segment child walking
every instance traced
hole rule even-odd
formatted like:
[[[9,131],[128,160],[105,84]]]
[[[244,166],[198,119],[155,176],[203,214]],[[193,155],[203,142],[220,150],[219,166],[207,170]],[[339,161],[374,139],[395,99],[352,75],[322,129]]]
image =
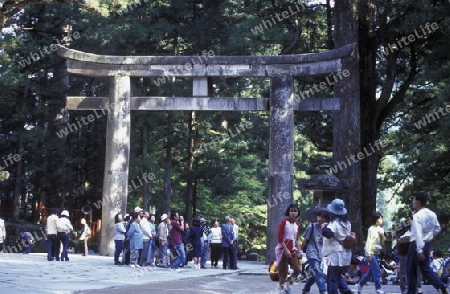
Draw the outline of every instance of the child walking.
[[[299,216],[299,207],[295,204],[290,204],[287,209],[285,215],[288,217],[280,221],[278,235],[278,244],[275,249],[279,278],[279,287],[282,294],[290,293],[290,287],[299,274],[300,273],[299,260],[299,249],[298,238],[300,234],[300,225],[296,218]],[[289,266],[292,266],[293,272],[288,281],[289,285],[285,285],[286,278],[289,270]]]

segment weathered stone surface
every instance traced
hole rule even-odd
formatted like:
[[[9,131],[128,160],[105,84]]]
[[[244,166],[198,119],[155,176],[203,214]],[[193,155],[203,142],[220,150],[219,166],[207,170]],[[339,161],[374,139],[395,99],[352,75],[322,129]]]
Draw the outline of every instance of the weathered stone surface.
[[[110,84],[110,92],[107,121],[105,167],[102,198],[102,221],[101,234],[100,255],[113,256],[115,248],[114,241],[114,216],[119,212],[123,213],[126,212],[129,162],[130,146],[130,131],[131,127],[130,120],[130,79],[127,75],[120,77],[112,77]]]
[[[267,244],[266,260],[275,260],[275,256],[274,249],[277,243],[278,225],[282,218],[283,220],[286,208],[293,200],[293,173],[294,169],[293,165],[294,149],[294,120],[292,106],[289,102],[293,94],[293,78],[290,76],[276,76],[271,78],[271,95],[270,100],[271,104],[270,113],[270,130],[269,153],[269,194],[267,199],[268,209]]]
[[[174,65],[197,64],[223,64],[232,65],[255,64],[295,64],[317,62],[343,58],[351,55],[356,49],[356,43],[344,46],[340,48],[319,53],[298,54],[290,55],[264,56],[121,56],[99,55],[66,48],[66,47],[59,45],[57,51],[59,55],[69,60],[77,60],[85,62],[100,64],[133,65]]]
[[[131,110],[183,110],[187,111],[191,110],[204,111],[269,111],[269,98],[232,98],[230,97],[222,98],[202,97],[130,97],[130,104]],[[298,97],[292,99],[292,109],[296,111],[336,111],[340,109],[341,98],[324,98],[302,99]],[[67,110],[102,110],[97,112],[98,115],[104,115],[103,111],[107,111],[107,107],[108,97],[73,97],[67,97],[66,106]]]

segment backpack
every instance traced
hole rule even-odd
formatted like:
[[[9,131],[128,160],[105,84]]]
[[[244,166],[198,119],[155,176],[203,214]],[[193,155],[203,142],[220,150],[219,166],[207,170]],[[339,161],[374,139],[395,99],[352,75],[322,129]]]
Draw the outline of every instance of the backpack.
[[[341,244],[344,248],[345,249],[354,249],[357,245],[358,241],[355,232],[350,232],[352,233],[348,234],[342,242]]]
[[[269,266],[269,275],[271,280],[274,281],[278,281],[279,279],[279,274],[278,274],[276,261],[272,261]]]

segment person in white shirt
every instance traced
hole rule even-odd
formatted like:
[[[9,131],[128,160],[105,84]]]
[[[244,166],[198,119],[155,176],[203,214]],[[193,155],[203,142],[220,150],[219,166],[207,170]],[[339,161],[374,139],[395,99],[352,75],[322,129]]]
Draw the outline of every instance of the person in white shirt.
[[[231,220],[231,223],[233,227],[234,238],[233,247],[234,263],[232,266],[232,268],[237,269],[239,269],[237,265],[237,259],[238,245],[238,241],[239,227],[237,224],[235,219],[233,217]]]
[[[6,230],[4,220],[0,218],[0,252],[4,251],[3,250],[3,244],[6,239]]]
[[[59,252],[59,246],[61,242],[63,246],[63,249],[61,253],[61,261],[69,261],[67,250],[68,249],[70,234],[73,230],[73,227],[69,219],[69,213],[66,209],[61,212],[61,216],[57,221],[57,235],[58,245],[57,247]],[[57,260],[59,260],[58,257]]]
[[[210,237],[211,249],[211,267],[213,267],[217,268],[218,266],[218,262],[220,258],[221,251],[222,233],[220,225],[219,227],[219,222],[216,220],[212,220],[212,225]]]
[[[408,252],[407,264],[408,272],[407,276],[408,282],[408,294],[416,294],[417,278],[417,272],[415,269],[419,266],[423,276],[426,279],[442,294],[447,294],[448,292],[446,284],[442,282],[430,266],[430,258],[431,242],[436,235],[441,231],[441,227],[434,212],[425,207],[429,196],[423,192],[418,192],[413,195],[412,206],[417,212],[414,214],[411,226],[410,246]]]
[[[46,231],[47,253],[47,260],[50,261],[56,260],[59,261],[59,244],[57,241],[57,225],[59,209],[58,208],[54,208],[53,210],[52,208],[52,214],[47,218],[46,225]]]
[[[141,219],[140,226],[142,230],[143,234],[143,247],[142,251],[140,255],[139,265],[142,266],[147,266],[147,260],[149,251],[150,239],[152,239],[150,224],[149,219],[150,215],[148,211],[144,211],[143,214],[143,218]]]

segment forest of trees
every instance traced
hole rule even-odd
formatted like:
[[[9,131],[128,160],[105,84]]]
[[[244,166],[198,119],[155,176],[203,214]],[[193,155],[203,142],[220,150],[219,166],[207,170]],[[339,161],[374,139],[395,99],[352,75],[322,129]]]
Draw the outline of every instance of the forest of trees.
[[[77,211],[87,204],[93,205],[93,218],[100,218],[101,212],[94,204],[101,200],[105,152],[106,117],[100,115],[95,121],[85,124],[76,123],[93,111],[68,111],[65,107],[65,96],[108,96],[108,80],[70,75],[70,82],[64,66],[65,60],[56,54],[53,43],[89,53],[113,55],[202,55],[204,51],[217,55],[272,55],[323,52],[342,42],[342,32],[335,31],[335,11],[340,7],[342,17],[352,25],[354,38],[358,45],[361,134],[353,134],[364,148],[380,139],[388,142],[386,147],[361,161],[361,191],[352,191],[352,199],[346,199],[365,229],[373,209],[385,211],[387,206],[400,205],[393,221],[407,216],[411,208],[410,198],[414,191],[422,190],[431,194],[430,207],[437,212],[444,228],[450,220],[450,200],[446,195],[450,190],[450,143],[447,136],[450,132],[450,68],[449,47],[450,3],[446,0],[301,1],[297,0],[132,0],[40,1],[0,1],[0,159],[0,167],[12,175],[0,184],[0,216],[12,222],[40,223],[39,209],[57,207]],[[241,237],[247,249],[264,249],[267,220],[269,112],[191,112],[134,111],[131,116],[132,124],[130,170],[130,185],[145,173],[153,177],[129,192],[128,210],[138,205],[156,210],[157,215],[177,208],[186,215],[210,219],[232,214],[241,226]],[[340,159],[333,155],[333,140],[342,135],[333,126],[333,114],[329,112],[297,112],[295,116],[295,182],[313,175],[326,156],[332,166]],[[214,78],[211,84],[210,95],[220,97],[270,97],[269,79]],[[187,79],[132,78],[132,96],[191,96],[192,81]],[[312,193],[294,187],[294,198],[304,211],[311,207]],[[304,80],[295,80],[296,97],[311,88],[311,84]],[[334,97],[334,87],[329,87],[312,97]],[[65,134],[60,131],[72,125],[80,126]],[[216,139],[227,134],[231,136],[226,140]],[[195,151],[189,159],[188,150]],[[236,134],[243,125],[248,127]]]

